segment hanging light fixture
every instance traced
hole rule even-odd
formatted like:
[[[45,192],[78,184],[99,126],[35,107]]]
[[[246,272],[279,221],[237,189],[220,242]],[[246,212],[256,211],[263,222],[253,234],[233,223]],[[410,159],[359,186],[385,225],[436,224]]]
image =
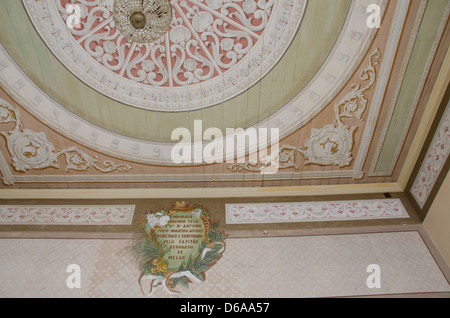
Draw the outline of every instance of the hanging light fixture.
[[[150,43],[159,39],[169,30],[172,20],[172,7],[169,0],[115,0],[114,4],[113,15],[116,26],[120,33],[131,42],[146,43]]]

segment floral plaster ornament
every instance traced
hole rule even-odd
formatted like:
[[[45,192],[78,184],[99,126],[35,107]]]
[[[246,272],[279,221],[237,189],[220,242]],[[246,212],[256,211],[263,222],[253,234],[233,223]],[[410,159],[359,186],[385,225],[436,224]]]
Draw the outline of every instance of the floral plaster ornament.
[[[171,1],[171,19],[167,30],[152,42],[136,40],[147,33],[143,29],[128,32],[129,16],[125,14],[122,23],[118,23],[116,5],[119,1],[107,0],[70,0],[71,7],[80,8],[79,27],[69,29],[66,24],[74,18],[67,6],[67,0],[22,0],[27,11],[37,31],[60,61],[83,82],[107,96],[125,104],[151,110],[174,112],[199,109],[215,105],[234,97],[257,82],[275,66],[294,38],[305,12],[307,0],[253,1],[195,0]],[[120,1],[126,7],[140,5],[141,0]],[[190,67],[189,59],[196,61],[201,72]],[[154,67],[150,72],[146,61],[152,62]],[[86,72],[89,68],[96,72]],[[239,81],[241,85],[232,85]],[[123,91],[122,87],[130,88]]]

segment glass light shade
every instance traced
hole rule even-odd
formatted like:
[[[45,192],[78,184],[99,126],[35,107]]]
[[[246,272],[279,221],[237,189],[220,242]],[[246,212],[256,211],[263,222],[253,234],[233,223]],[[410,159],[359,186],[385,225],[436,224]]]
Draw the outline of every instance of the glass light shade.
[[[120,33],[131,42],[146,43],[150,43],[159,39],[169,30],[172,20],[172,7],[169,0],[115,0],[114,4],[113,15],[116,26]]]

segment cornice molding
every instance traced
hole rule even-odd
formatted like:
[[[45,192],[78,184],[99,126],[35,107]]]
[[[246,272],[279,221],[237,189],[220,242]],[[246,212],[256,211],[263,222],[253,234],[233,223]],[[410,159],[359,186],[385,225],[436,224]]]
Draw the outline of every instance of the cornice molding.
[[[0,200],[27,199],[145,199],[160,198],[158,199],[181,198],[189,199],[196,198],[229,198],[252,197],[294,197],[326,195],[374,194],[402,192],[402,188],[396,183],[377,183],[373,184],[330,185],[287,187],[262,187],[210,188],[206,192],[204,188],[166,188],[154,189],[146,188],[96,189],[0,189]]]

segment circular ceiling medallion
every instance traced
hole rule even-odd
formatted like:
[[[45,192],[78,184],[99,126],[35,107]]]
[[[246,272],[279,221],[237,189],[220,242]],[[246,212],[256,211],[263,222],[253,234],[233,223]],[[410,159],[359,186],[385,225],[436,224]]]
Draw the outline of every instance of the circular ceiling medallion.
[[[119,30],[113,11],[115,5],[114,0],[50,0],[32,1],[24,0],[25,6],[33,23],[43,39],[60,61],[80,79],[103,94],[125,104],[151,110],[175,112],[205,108],[225,101],[241,93],[256,83],[270,71],[283,55],[292,41],[301,22],[307,1],[275,0],[171,0],[172,16],[170,27],[157,41],[149,43],[139,43],[148,22],[145,17],[128,15],[128,25],[137,31],[135,40],[129,31]]]

